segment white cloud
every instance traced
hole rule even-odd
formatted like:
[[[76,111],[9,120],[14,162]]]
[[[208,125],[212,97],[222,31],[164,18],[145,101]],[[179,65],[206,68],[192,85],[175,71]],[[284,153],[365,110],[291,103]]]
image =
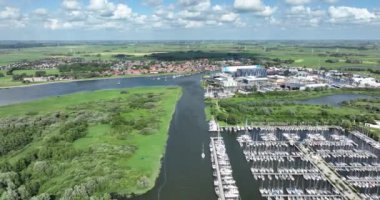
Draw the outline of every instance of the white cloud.
[[[78,1],[76,0],[63,0],[62,4],[63,8],[67,9],[68,10],[78,10],[80,9],[80,5]]]
[[[287,5],[288,4],[295,5],[301,5],[306,4],[311,2],[311,0],[286,0]]]
[[[33,12],[33,14],[37,15],[38,16],[44,16],[48,14],[48,11],[44,8],[37,8],[39,9],[35,9]]]
[[[275,7],[265,6],[264,9],[258,12],[256,12],[256,15],[265,16],[269,16],[273,15],[274,11],[275,13],[277,9],[277,7]]]
[[[327,3],[332,4],[336,3],[340,0],[321,0]]]
[[[324,10],[318,9],[314,9],[310,7],[306,7],[301,5],[297,6],[294,6],[289,9],[286,13],[286,18],[289,24],[290,25],[294,25],[310,27],[310,26],[314,27],[318,26],[324,22],[327,16],[326,11]]]
[[[20,11],[20,9],[12,7],[5,7],[4,10],[0,10],[0,27],[15,28],[21,28],[26,27],[29,22],[30,19],[25,15],[22,15]]]
[[[218,5],[216,5],[212,7],[212,10],[216,12],[219,12],[224,10],[222,6]]]
[[[261,0],[235,0],[234,3],[234,8],[238,10],[245,11],[260,11],[262,10],[264,5],[263,4]]]
[[[113,13],[113,18],[116,19],[126,19],[131,17],[132,15],[132,9],[127,6],[128,5],[122,4],[118,4],[116,7],[116,8]]]
[[[157,6],[162,5],[163,1],[164,0],[143,0],[143,5],[153,6]]]
[[[236,21],[239,17],[239,15],[235,13],[230,12],[230,13],[223,14],[220,18],[221,21],[224,22],[232,22]]]
[[[112,2],[108,2],[108,0],[90,0],[88,8],[91,10],[99,11],[100,10],[107,10],[112,9],[114,8],[114,4]]]
[[[365,23],[370,22],[376,19],[378,17],[373,13],[372,13],[365,8],[361,8],[351,7],[342,6],[338,7],[330,6],[328,10],[328,11],[330,17],[330,21],[333,23]]]
[[[20,10],[18,8],[10,7],[5,7],[5,9],[1,11],[0,12],[0,19],[19,19],[21,17]]]
[[[185,6],[193,6],[205,3],[205,2],[209,3],[211,1],[209,0],[180,0],[178,1],[180,5]]]
[[[56,19],[51,19],[47,20],[44,24],[44,27],[48,29],[55,30],[61,29],[65,29],[72,28],[72,24],[71,24],[67,22],[61,22],[60,20]]]
[[[278,9],[275,7],[265,6],[261,0],[235,0],[234,3],[234,8],[239,11],[247,12],[249,11],[253,12],[257,15],[260,16],[264,16],[266,17],[272,15]]]
[[[203,27],[204,23],[203,25],[203,22],[197,21],[186,21],[185,24],[185,28],[198,28]]]

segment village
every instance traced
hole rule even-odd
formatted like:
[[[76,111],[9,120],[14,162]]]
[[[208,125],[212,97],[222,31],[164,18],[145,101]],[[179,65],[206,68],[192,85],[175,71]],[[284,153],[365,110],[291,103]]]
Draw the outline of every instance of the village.
[[[4,66],[0,66],[0,71],[6,71],[9,76],[13,76],[13,81],[21,81],[24,83],[33,83],[58,81],[84,79],[82,77],[78,77],[77,74],[87,74],[84,78],[109,77],[148,75],[159,75],[190,74],[208,71],[215,71],[219,69],[220,64],[216,62],[213,62],[207,59],[203,59],[183,61],[167,61],[145,60],[134,60],[112,61],[94,60],[88,61],[78,58],[57,57],[59,58],[49,58],[36,61],[25,61]],[[44,72],[48,70],[55,70],[57,73],[39,73],[44,75],[20,73],[22,74],[14,74],[17,70],[37,72],[36,71]],[[62,66],[68,66],[72,68],[70,71],[62,71]],[[78,65],[87,67],[83,70],[74,68]],[[102,66],[101,69],[96,68],[92,70],[91,66]]]

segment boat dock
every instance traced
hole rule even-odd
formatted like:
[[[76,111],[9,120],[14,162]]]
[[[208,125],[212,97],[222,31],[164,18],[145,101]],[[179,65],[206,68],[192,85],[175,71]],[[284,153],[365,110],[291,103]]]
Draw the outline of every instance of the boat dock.
[[[240,195],[234,179],[232,175],[232,170],[222,137],[211,137],[210,147],[211,155],[212,167],[214,171],[213,175],[215,178],[214,182],[215,192],[219,199],[224,200],[236,200],[240,199]]]
[[[257,133],[253,134],[246,130],[245,133],[238,136],[237,140],[240,146],[243,150],[246,160],[252,164],[251,171],[252,175],[261,185],[259,190],[263,198],[272,199],[320,199],[341,200],[345,198],[339,194],[336,189],[309,159],[304,152],[300,150],[298,145],[302,142],[300,134],[292,132],[288,130],[297,130],[289,126],[287,131],[277,132],[278,128],[267,128],[259,129]],[[323,127],[312,130],[329,130],[329,128]],[[302,130],[306,127],[302,127],[298,130]]]
[[[220,172],[218,159],[214,159],[217,158],[216,148],[215,145],[214,138],[211,138],[211,142],[212,152],[211,150],[214,160],[213,164],[216,166],[212,168],[216,171],[217,179],[217,185],[219,189],[219,194],[217,194],[218,196],[221,200],[225,200],[224,196],[224,192],[222,184],[221,174]]]
[[[235,133],[241,131],[247,131],[245,130],[251,131],[257,129],[255,130],[272,131],[280,130],[287,131],[315,131],[313,132],[320,131],[327,131],[330,129],[341,129],[340,127],[332,126],[281,126],[266,126],[256,125],[236,126],[219,126],[216,121],[212,120],[209,123],[209,131],[212,132],[222,131]]]
[[[380,200],[380,143],[359,132],[347,133],[341,127],[329,126],[256,126],[247,124],[243,126],[224,126],[220,127],[216,124],[213,130],[218,132],[231,133],[235,134],[247,162],[251,165],[251,174],[260,186],[259,190],[263,198],[272,199],[346,199],[357,200],[361,199]]]
[[[350,133],[352,134],[365,142],[374,148],[378,149],[379,151],[380,149],[380,142],[378,142],[371,138],[357,131],[354,131]]]

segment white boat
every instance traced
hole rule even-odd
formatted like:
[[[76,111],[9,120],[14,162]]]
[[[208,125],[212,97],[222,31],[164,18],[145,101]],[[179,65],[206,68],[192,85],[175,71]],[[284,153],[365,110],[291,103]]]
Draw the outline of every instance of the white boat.
[[[205,157],[204,149],[204,145],[202,143],[202,153],[201,156],[203,160]]]

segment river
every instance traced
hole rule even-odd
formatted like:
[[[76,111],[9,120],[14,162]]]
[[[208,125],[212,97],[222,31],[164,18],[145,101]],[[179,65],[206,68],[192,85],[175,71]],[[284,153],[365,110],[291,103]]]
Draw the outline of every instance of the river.
[[[204,111],[203,90],[200,86],[201,74],[188,77],[183,77],[175,79],[169,78],[162,78],[142,77],[134,78],[94,80],[63,83],[58,83],[0,90],[0,105],[6,105],[29,101],[50,96],[55,96],[84,91],[91,91],[103,89],[128,88],[132,87],[155,86],[176,85],[181,86],[183,90],[183,94],[178,103],[170,125],[169,134],[165,155],[162,161],[162,168],[158,179],[154,188],[144,195],[134,198],[140,200],[146,199],[177,200],[185,200],[204,199],[211,200],[216,199],[214,192],[210,155],[208,149],[209,139],[208,126],[205,117]],[[204,146],[206,157],[201,159],[202,146]]]

